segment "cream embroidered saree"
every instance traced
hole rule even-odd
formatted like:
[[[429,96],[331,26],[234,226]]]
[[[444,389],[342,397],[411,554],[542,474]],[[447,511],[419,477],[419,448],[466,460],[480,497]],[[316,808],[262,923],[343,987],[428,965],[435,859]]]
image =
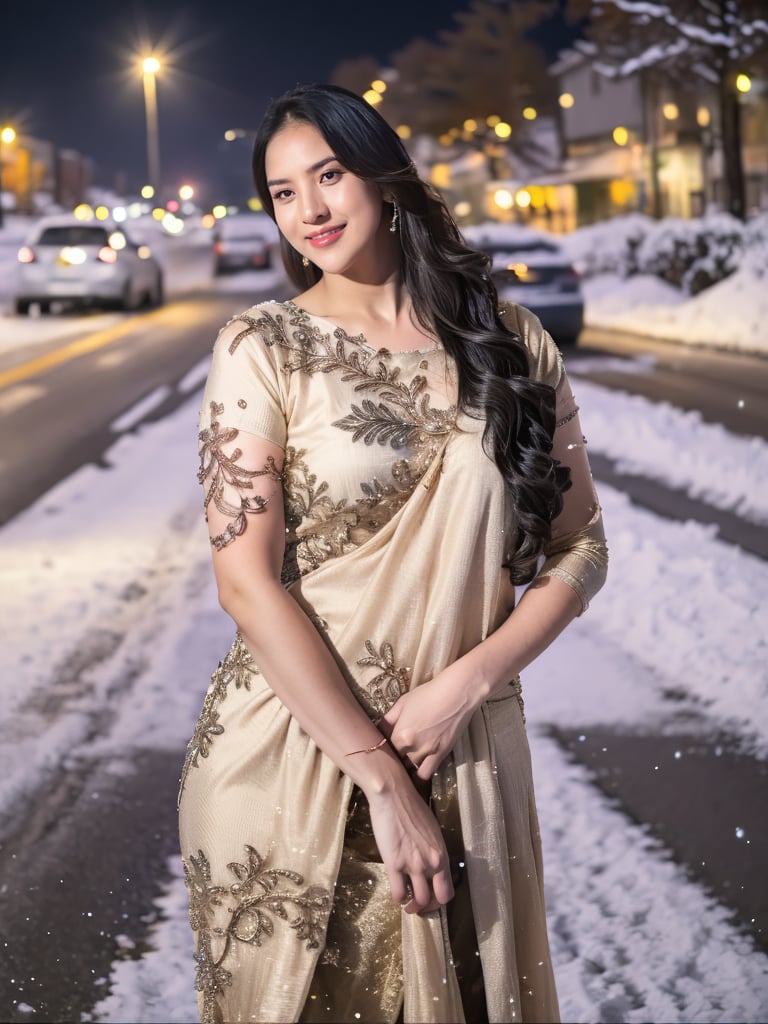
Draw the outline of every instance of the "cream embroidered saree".
[[[195,941],[201,1021],[361,1021],[365,1022],[556,1021],[558,1013],[547,942],[540,846],[519,682],[483,705],[432,783],[431,803],[446,836],[458,896],[446,909],[409,916],[393,903],[366,816],[365,799],[301,729],[262,676],[238,635],[215,673],[184,766],[180,796],[180,833]],[[237,435],[244,430],[272,440],[287,451],[282,480],[286,513],[284,583],[320,631],[361,704],[376,719],[406,690],[431,677],[494,631],[514,609],[514,590],[503,568],[516,518],[494,463],[481,450],[482,422],[456,414],[453,369],[441,347],[401,353],[378,351],[291,303],[268,302],[229,323],[217,341],[201,414],[201,480],[247,501],[252,469],[238,465]],[[543,570],[572,581],[585,603],[605,566],[594,493],[580,496],[577,531],[568,534]],[[557,348],[531,315],[512,307],[506,315],[528,344],[533,375],[557,388],[567,423],[575,417]],[[248,508],[232,499],[233,523],[220,545],[236,537]]]

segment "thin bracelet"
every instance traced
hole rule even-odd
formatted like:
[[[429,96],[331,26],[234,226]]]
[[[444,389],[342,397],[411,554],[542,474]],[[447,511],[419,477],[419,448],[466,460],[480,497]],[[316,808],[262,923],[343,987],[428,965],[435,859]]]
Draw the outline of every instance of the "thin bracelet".
[[[363,748],[349,752],[346,756],[351,756],[355,754],[366,753],[374,752],[384,746],[387,742],[387,737],[383,737],[378,743],[372,746],[367,748]]]

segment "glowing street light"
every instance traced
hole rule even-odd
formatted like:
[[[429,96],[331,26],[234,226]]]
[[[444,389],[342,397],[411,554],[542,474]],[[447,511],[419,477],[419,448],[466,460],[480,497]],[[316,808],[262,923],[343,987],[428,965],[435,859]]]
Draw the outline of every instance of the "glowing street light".
[[[3,150],[4,145],[11,145],[16,139],[16,130],[12,127],[6,124],[0,131],[0,227],[3,227],[2,188]]]
[[[160,172],[159,139],[156,84],[156,76],[161,67],[159,60],[153,56],[147,56],[142,63],[147,139],[148,180],[150,185],[157,191],[160,185]]]
[[[741,73],[737,75],[736,82],[736,87],[739,92],[744,93],[748,93],[751,89],[751,79],[747,74]]]
[[[188,184],[184,184],[179,189],[179,198],[183,201],[187,201],[191,200],[194,196],[194,187]]]

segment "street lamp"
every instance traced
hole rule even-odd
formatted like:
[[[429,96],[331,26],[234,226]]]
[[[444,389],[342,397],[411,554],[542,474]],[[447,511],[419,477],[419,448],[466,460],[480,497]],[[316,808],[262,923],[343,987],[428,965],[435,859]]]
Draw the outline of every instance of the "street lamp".
[[[160,168],[158,118],[156,84],[155,76],[160,70],[160,63],[155,56],[150,56],[143,59],[142,65],[146,122],[148,173],[149,183],[157,193],[160,186]]]
[[[14,142],[16,138],[16,131],[10,126],[4,126],[0,131],[0,229],[4,224],[4,213],[2,199],[3,186],[2,181],[3,159],[4,154],[3,151],[5,144],[10,144]]]

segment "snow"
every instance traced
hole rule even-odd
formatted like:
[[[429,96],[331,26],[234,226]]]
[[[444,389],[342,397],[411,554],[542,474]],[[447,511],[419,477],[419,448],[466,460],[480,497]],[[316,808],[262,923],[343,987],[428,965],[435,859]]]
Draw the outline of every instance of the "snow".
[[[717,539],[714,527],[668,521],[632,505],[624,493],[599,485],[611,556],[608,584],[583,615],[523,675],[543,839],[552,946],[564,1021],[764,1021],[768,1004],[768,959],[716,901],[642,827],[631,822],[547,736],[549,727],[605,726],[659,733],[684,725],[707,736],[726,729],[747,753],[768,758],[768,569],[765,562]],[[178,389],[186,399],[174,413],[155,423],[141,418],[169,395],[164,387],[150,393],[112,424],[124,433],[107,454],[104,467],[85,465],[0,529],[0,613],[4,626],[0,671],[4,714],[0,727],[0,812],[7,810],[84,752],[123,772],[138,745],[184,754],[212,671],[230,643],[233,627],[218,605],[197,481],[196,418],[209,360],[203,359],[186,374]],[[768,445],[762,439],[738,436],[668,404],[619,393],[578,378],[579,355],[572,377],[590,450],[618,460],[619,468],[655,479],[758,524],[768,521]],[[179,858],[172,858],[154,904],[157,916],[140,959],[116,958],[91,1019],[112,1022],[187,1022],[196,1018],[192,943]],[[677,326],[695,321],[690,305],[736,281],[746,268],[693,300],[655,278],[601,273],[584,281],[590,323],[623,317],[623,329],[645,328],[657,314],[678,312]],[[206,239],[169,239],[166,259],[175,263],[180,290],[211,278]],[[0,319],[0,349],[49,343],[66,317],[19,322]],[[263,290],[283,280],[277,270],[217,279],[217,290]],[[740,301],[721,299],[728,314],[747,324],[759,308],[757,289],[746,286]],[[4,409],[28,401],[37,393],[34,381],[0,393]],[[570,244],[593,247],[597,233],[585,229]],[[673,716],[664,691],[676,692]],[[5,345],[6,325],[20,331]],[[120,943],[127,951],[135,940],[125,935]]]
[[[758,952],[718,905],[639,827],[630,823],[544,735],[545,726],[605,723],[663,729],[667,712],[662,691],[673,684],[706,733],[726,725],[749,750],[768,751],[768,711],[766,670],[768,575],[765,563],[716,540],[708,526],[666,521],[635,507],[613,488],[600,487],[612,558],[610,580],[587,615],[577,621],[524,675],[544,837],[553,946],[565,1020],[760,1021],[768,998],[768,958]],[[0,806],[5,808],[84,748],[91,754],[125,764],[137,743],[180,752],[192,731],[210,672],[228,645],[232,628],[216,599],[197,483],[195,439],[200,386],[206,369],[204,360],[188,373],[183,389],[190,397],[173,415],[124,435],[108,454],[109,469],[85,466],[0,530],[0,608],[7,638],[2,651],[5,723],[0,730]],[[622,419],[628,424],[618,444],[640,469],[692,490],[707,460],[733,469],[706,484],[706,496],[762,517],[765,507],[748,505],[747,474],[765,463],[765,444],[738,437],[665,405],[625,398],[581,380],[578,385],[584,427],[594,450],[614,451],[611,433]],[[150,951],[138,960],[117,959],[93,1019],[105,1021],[187,1021],[195,1016],[193,967],[183,885],[176,858],[155,904],[159,917],[149,936]],[[120,699],[127,680],[131,680],[130,700]]]
[[[601,387],[572,375],[572,384],[583,409],[583,423],[590,450],[616,459],[618,471],[641,475],[686,490],[688,494],[718,508],[728,510],[756,523],[768,525],[768,444],[762,438],[734,435],[718,424],[704,422],[699,411],[683,411],[667,403],[654,403],[643,397]],[[579,359],[579,372],[587,372],[591,361]],[[624,373],[631,370],[625,359],[620,366]],[[606,368],[605,358],[595,361],[595,365]],[[636,360],[642,366],[647,360]]]
[[[768,240],[768,225],[764,214],[745,226],[725,214],[713,214],[701,221],[666,220],[657,222],[637,213],[583,227],[558,240],[583,277],[586,326],[613,328],[681,343],[762,354],[768,353]],[[696,267],[710,273],[716,264],[737,268],[728,277],[692,296],[651,273],[637,272],[663,264],[674,252],[676,242],[695,252],[697,236],[708,238],[708,253],[697,259]]]

